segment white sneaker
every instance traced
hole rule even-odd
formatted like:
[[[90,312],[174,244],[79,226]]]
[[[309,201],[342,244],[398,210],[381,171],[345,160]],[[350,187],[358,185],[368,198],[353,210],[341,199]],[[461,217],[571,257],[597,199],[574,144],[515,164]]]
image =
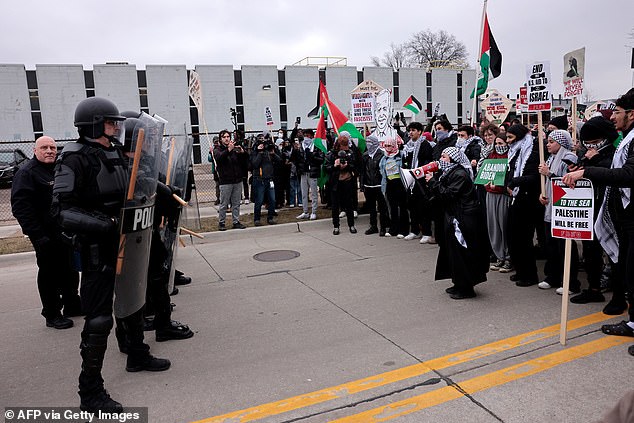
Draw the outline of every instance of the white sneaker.
[[[358,213],[359,212],[355,211],[353,212],[353,216],[355,219],[358,218]]]
[[[411,232],[406,236],[403,238],[406,240],[410,240],[417,239],[421,236],[419,235]]]
[[[346,213],[345,211],[341,211],[339,215],[339,218],[343,218],[346,217]]]
[[[563,295],[564,291],[563,287],[558,287],[560,288],[557,288],[555,292],[559,295]],[[573,295],[574,293],[574,292],[569,290],[569,295]]]
[[[385,237],[391,237],[392,235],[391,236],[390,232],[386,232],[385,235]]]
[[[296,205],[293,204],[289,205],[289,208],[294,208],[295,206]]]
[[[315,220],[317,219],[317,215],[315,213],[311,213],[309,219],[311,220]]]
[[[548,282],[544,281],[543,281],[538,284],[538,288],[543,289],[551,289],[552,287]],[[563,293],[563,290],[562,291]]]
[[[421,237],[420,244],[426,244],[430,242],[431,237],[426,235],[424,235]]]
[[[404,239],[405,237],[404,235],[400,234],[399,233],[396,237],[398,238],[396,239]]]
[[[297,219],[305,219],[309,218],[309,214],[307,213],[303,213],[298,216],[297,215]]]
[[[251,202],[250,201],[249,199],[245,199],[244,202],[245,205],[247,205]]]

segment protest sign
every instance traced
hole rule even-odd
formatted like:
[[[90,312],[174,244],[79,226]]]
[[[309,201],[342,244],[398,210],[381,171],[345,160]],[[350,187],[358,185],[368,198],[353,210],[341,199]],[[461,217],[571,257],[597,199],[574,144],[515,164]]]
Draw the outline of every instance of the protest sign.
[[[265,118],[267,127],[271,128],[274,124],[271,108],[267,106],[266,108],[265,106]]]
[[[498,125],[504,121],[510,112],[513,105],[513,101],[504,96],[494,89],[488,89],[485,94],[485,99],[480,103],[481,107],[485,114],[487,120]]]
[[[528,103],[528,112],[547,111],[551,109],[550,67],[550,61],[543,61],[526,66]]]
[[[564,98],[570,98],[581,95],[583,91],[583,83],[585,63],[585,47],[568,53],[564,57],[564,72],[563,76],[564,90]]]
[[[200,111],[202,104],[202,96],[201,91],[200,78],[198,73],[192,70],[190,72],[190,76],[188,88],[189,94],[194,104]]]
[[[508,159],[504,158],[502,159],[488,159],[484,160],[476,177],[474,182],[475,184],[484,185],[490,183],[496,186],[504,186],[505,177],[508,166]]]
[[[594,206],[594,194],[591,181],[587,179],[580,179],[576,181],[574,188],[570,188],[562,182],[562,178],[552,178],[552,194],[550,199],[551,215],[551,233],[553,238],[565,238],[564,262],[563,267],[560,336],[561,345],[566,345],[570,277],[572,246],[573,240],[593,240]]]
[[[552,236],[556,238],[561,238],[583,240],[593,240],[594,204],[594,197],[592,183],[586,179],[581,179],[577,181],[574,189],[568,187],[563,183],[561,178],[552,178],[552,189],[551,214],[552,218],[551,227]]]
[[[353,124],[366,124],[374,123],[374,96],[384,88],[371,80],[367,80],[360,84],[351,91],[351,104],[350,119]]]

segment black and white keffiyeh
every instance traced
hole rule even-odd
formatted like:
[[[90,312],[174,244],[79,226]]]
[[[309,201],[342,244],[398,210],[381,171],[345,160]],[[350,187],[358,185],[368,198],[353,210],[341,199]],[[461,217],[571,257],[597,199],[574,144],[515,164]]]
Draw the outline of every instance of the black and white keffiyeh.
[[[451,164],[455,164],[460,165],[467,171],[473,181],[474,177],[470,161],[462,151],[455,147],[446,147],[442,152],[442,154],[446,154],[450,157],[452,162]],[[443,169],[443,175],[446,174],[447,169]]]
[[[508,156],[509,164],[517,154],[518,156],[515,166],[513,177],[518,177],[522,175],[527,161],[532,151],[533,145],[533,139],[532,135],[528,134],[522,139],[510,144]],[[518,187],[513,188],[513,197],[515,197],[519,191]]]
[[[603,249],[614,263],[618,263],[619,241],[616,232],[615,226],[609,211],[608,202],[612,187],[608,186],[606,190],[600,210],[596,220],[594,229],[597,237]],[[620,168],[624,165],[627,159],[630,144],[634,138],[634,130],[632,130],[620,143],[613,157],[611,169]],[[618,188],[623,207],[625,208],[629,205],[631,198],[631,188]]]

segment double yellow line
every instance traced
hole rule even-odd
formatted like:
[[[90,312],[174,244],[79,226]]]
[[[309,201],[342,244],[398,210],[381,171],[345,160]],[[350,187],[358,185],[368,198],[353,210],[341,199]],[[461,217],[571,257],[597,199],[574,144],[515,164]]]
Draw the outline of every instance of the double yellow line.
[[[559,335],[559,324],[487,344],[467,350],[355,381],[297,396],[201,420],[194,423],[242,423],[257,420],[329,401],[422,375],[435,370],[439,370],[509,350],[541,340]],[[632,340],[622,337],[605,337],[595,341],[562,350],[548,355],[465,381],[460,383],[461,391],[452,386],[445,387],[389,405],[337,420],[337,422],[378,422],[388,420],[461,397],[466,393],[474,393],[540,372],[553,367]],[[600,323],[613,318],[600,312],[568,321],[568,331]]]

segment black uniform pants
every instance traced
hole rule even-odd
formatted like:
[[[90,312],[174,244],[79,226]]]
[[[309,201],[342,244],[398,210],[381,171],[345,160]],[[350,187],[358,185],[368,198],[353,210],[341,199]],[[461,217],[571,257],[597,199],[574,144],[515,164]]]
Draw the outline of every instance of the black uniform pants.
[[[77,315],[80,311],[80,301],[78,293],[79,279],[78,272],[71,266],[71,250],[67,245],[60,241],[51,240],[43,244],[33,243],[38,267],[37,284],[42,306],[42,315],[47,319],[52,319],[61,315],[62,307],[64,307],[64,313]]]

